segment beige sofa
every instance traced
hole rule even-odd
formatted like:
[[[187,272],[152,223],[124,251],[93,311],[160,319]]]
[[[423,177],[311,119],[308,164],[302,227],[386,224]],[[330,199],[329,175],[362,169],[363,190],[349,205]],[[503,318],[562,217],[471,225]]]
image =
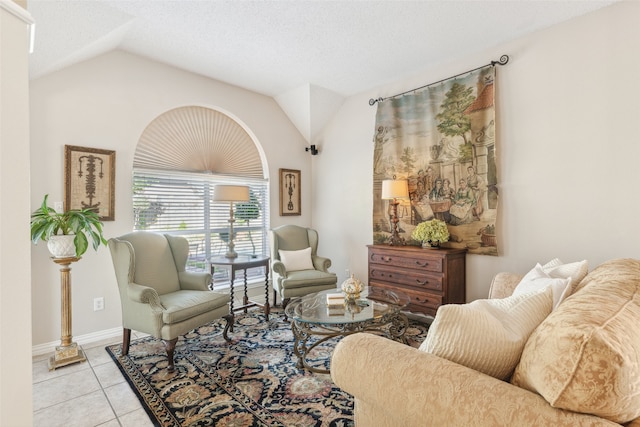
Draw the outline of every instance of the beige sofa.
[[[561,303],[534,331],[527,340],[520,361],[510,382],[500,380],[428,353],[372,334],[360,333],[346,337],[337,346],[332,356],[331,375],[337,385],[355,397],[355,423],[359,427],[394,426],[612,426],[620,425],[640,427],[640,260],[625,259],[606,262],[592,271],[578,284],[573,286],[572,295]],[[495,277],[490,290],[490,298],[503,298],[509,296],[522,277],[513,274],[501,273]]]

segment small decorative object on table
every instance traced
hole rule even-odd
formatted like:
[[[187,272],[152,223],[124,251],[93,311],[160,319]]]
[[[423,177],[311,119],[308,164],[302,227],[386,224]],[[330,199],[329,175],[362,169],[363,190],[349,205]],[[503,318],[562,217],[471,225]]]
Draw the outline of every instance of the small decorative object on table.
[[[422,246],[425,248],[436,248],[440,246],[440,244],[449,240],[449,233],[445,221],[435,219],[423,222],[417,225],[410,236],[415,240],[422,242]]]
[[[364,290],[364,284],[352,274],[350,278],[346,279],[341,286],[342,290],[345,294],[345,299],[348,303],[350,301],[352,302],[356,300],[360,297],[360,293]]]

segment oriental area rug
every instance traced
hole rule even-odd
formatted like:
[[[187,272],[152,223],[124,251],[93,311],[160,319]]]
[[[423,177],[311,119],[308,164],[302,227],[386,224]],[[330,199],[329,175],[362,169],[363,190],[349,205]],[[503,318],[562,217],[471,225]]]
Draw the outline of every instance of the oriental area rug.
[[[281,309],[274,309],[268,322],[261,311],[256,310],[236,315],[234,331],[229,333],[233,342],[227,343],[222,336],[224,321],[218,321],[199,328],[180,338],[175,351],[175,372],[167,372],[166,354],[162,341],[149,336],[132,342],[128,356],[122,356],[120,344],[108,346],[107,350],[138,397],[154,424],[158,426],[207,426],[230,427],[277,426],[327,426],[344,427],[353,426],[353,398],[334,385],[329,374],[316,374],[297,368],[297,358],[293,352],[293,336],[290,323],[284,321]],[[428,325],[410,320],[410,326],[406,334],[409,344],[418,347],[426,335]],[[308,360],[327,367],[335,342],[329,342],[319,346],[309,355]]]

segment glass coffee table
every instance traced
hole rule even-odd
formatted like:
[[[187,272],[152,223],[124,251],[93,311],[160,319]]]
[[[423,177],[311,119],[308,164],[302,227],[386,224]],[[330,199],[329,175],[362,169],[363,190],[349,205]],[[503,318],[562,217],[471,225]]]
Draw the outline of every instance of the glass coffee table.
[[[326,363],[321,366],[312,366],[307,359],[310,352],[322,344],[332,339],[342,337],[359,332],[369,332],[385,336],[388,338],[406,343],[405,334],[408,327],[408,318],[402,311],[410,303],[410,298],[402,293],[381,288],[369,287],[361,293],[360,298],[353,302],[338,304],[328,304],[326,295],[339,293],[335,289],[312,294],[293,300],[287,305],[286,314],[291,320],[291,325],[294,338],[294,353],[298,358],[298,367],[317,373],[329,373],[330,369],[325,369]]]

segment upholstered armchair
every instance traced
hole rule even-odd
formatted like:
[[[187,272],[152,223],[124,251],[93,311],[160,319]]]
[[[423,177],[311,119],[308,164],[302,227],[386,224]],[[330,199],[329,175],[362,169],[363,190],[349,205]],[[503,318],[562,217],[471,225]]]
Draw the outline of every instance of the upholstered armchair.
[[[133,232],[108,241],[121,299],[123,330],[122,355],[128,355],[131,329],[149,334],[164,341],[168,359],[168,371],[174,371],[173,353],[179,336],[219,318],[225,318],[227,322],[223,334],[225,340],[229,341],[227,334],[232,318],[229,314],[229,294],[210,291],[208,287],[211,279],[210,273],[189,272],[185,270],[189,249],[188,240],[182,237],[145,232]]]
[[[336,288],[337,278],[336,274],[328,271],[332,260],[317,255],[318,239],[318,234],[316,230],[293,225],[285,225],[273,229],[269,231],[270,242],[272,277],[274,291],[273,298],[275,307],[277,295],[281,298],[284,310],[291,298],[303,296],[315,292]]]

